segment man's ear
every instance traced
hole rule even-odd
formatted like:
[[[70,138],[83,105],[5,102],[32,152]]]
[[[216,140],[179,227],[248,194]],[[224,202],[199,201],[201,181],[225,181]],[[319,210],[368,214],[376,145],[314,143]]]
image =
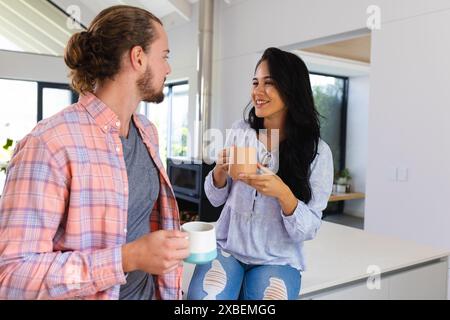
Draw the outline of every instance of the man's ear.
[[[145,60],[145,53],[142,47],[140,46],[135,46],[131,48],[130,53],[130,62],[133,69],[138,70],[144,70],[146,65]]]

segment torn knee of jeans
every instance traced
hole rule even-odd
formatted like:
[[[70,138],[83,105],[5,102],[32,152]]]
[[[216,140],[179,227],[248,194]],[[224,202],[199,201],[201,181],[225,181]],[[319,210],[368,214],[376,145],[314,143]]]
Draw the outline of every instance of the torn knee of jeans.
[[[285,283],[282,279],[271,277],[269,280],[269,286],[265,289],[264,294],[263,300],[287,300],[288,298],[287,289]]]
[[[203,299],[208,300],[215,300],[220,293],[225,289],[227,281],[227,275],[222,265],[219,260],[213,260],[211,269],[206,272],[203,282],[203,289],[208,295]]]

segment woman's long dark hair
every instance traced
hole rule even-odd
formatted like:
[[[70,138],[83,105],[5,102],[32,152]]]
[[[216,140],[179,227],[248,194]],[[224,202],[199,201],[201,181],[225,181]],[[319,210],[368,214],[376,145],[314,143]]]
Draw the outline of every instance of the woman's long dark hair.
[[[315,107],[308,70],[302,59],[296,55],[276,48],[268,48],[264,52],[255,69],[265,60],[268,65],[268,69],[282,100],[287,108],[287,114],[284,125],[285,139],[280,142],[279,157],[280,162],[277,174],[289,187],[297,198],[306,203],[311,200],[312,194],[309,180],[310,174],[310,166],[316,156],[320,135],[319,115]],[[246,121],[255,130],[264,129],[264,119],[256,116],[254,107],[251,102],[244,113],[250,108]]]

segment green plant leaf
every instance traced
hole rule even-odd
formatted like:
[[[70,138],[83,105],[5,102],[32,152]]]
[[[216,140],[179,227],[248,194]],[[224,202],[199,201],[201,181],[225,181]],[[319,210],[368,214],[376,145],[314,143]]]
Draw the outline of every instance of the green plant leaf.
[[[13,144],[13,140],[8,138],[6,143],[3,147],[3,149],[8,150]]]

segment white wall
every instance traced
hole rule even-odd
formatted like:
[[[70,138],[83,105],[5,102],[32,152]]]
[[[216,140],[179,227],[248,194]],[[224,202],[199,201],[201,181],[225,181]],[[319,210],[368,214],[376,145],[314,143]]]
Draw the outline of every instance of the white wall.
[[[346,166],[350,169],[352,176],[352,186],[356,192],[365,192],[366,180],[367,156],[368,128],[369,96],[370,84],[370,80],[369,76],[363,76],[359,77],[353,77],[349,78],[349,90],[348,99],[347,122],[346,153]],[[345,206],[345,213],[360,217],[364,217],[364,204],[365,200],[358,200],[346,201]]]
[[[62,57],[49,56],[0,50],[0,78],[19,80],[41,81],[57,83],[68,83],[68,70],[65,65],[64,61]]]
[[[236,120],[242,118],[242,112],[249,99],[250,86],[255,65],[265,48],[272,46],[290,46],[318,38],[360,29],[365,26],[367,4],[371,1],[354,0],[338,1],[320,0],[316,1],[298,0],[246,0],[230,6],[221,1],[216,1],[220,6],[220,14],[215,18],[219,20],[219,29],[215,41],[220,41],[220,49],[215,53],[217,64],[216,68],[218,84],[215,88],[214,95],[213,125],[223,130],[228,127]]]
[[[218,85],[214,87],[215,102],[213,113],[213,124],[222,129],[230,126],[233,121],[241,116],[242,110],[249,96],[250,81],[255,63],[263,50],[269,46],[301,47],[302,43],[343,33],[359,30],[366,27],[367,15],[366,10],[369,5],[375,4],[380,6],[382,21],[395,21],[414,16],[423,12],[429,12],[450,7],[450,2],[446,0],[433,0],[429,1],[415,0],[318,0],[314,1],[306,0],[247,0],[228,5],[223,1],[215,1],[220,8],[220,13],[215,17],[219,22],[219,29],[215,30],[216,37],[214,41],[219,42],[219,50],[215,52],[217,64],[216,68]]]
[[[450,99],[450,43],[442,40],[450,37],[448,22],[450,18],[450,10],[437,10],[432,13],[422,14],[406,19],[383,24],[382,29],[373,33],[369,129],[368,174],[365,228],[370,231],[394,235],[426,244],[450,248],[450,212],[448,200],[450,192],[450,110],[448,106]],[[407,175],[395,177],[396,168]]]

